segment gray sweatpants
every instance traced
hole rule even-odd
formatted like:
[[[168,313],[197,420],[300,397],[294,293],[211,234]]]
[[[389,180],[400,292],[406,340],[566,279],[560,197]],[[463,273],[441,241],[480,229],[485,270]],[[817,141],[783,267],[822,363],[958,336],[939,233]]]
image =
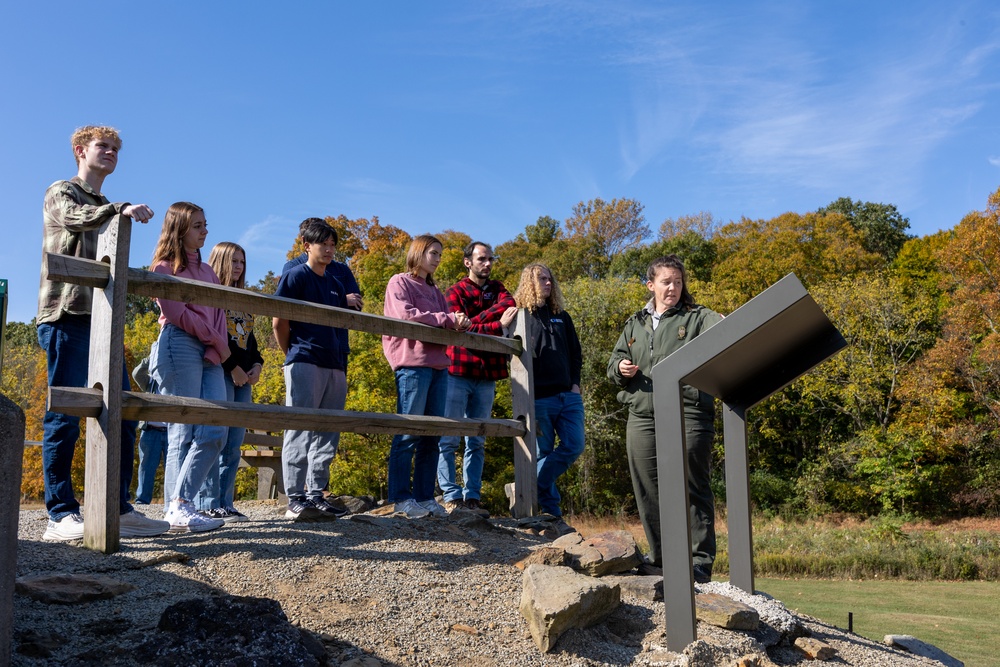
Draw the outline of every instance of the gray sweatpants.
[[[339,443],[340,432],[304,431],[285,429],[282,451],[282,465],[286,494],[290,497],[321,497],[329,482],[329,471]],[[344,370],[324,368],[313,364],[299,362],[284,366],[284,374],[286,385],[286,406],[344,410],[347,390],[346,377]]]

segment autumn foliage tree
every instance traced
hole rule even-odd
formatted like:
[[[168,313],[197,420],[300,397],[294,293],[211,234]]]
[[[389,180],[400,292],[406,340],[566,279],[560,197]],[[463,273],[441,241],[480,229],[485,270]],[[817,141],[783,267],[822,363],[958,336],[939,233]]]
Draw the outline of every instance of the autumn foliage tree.
[[[547,264],[560,282],[584,346],[583,389],[586,416],[586,452],[561,481],[566,510],[629,514],[634,508],[624,449],[626,414],[604,374],[609,351],[627,317],[647,301],[644,277],[647,264],[662,254],[678,254],[685,262],[695,300],[726,315],[787,274],[796,274],[848,341],[848,348],[749,411],[750,487],[758,509],[813,514],[834,511],[923,515],[1000,513],[1000,189],[989,197],[985,210],[970,213],[951,230],[917,238],[908,235],[909,221],[892,205],[841,198],[815,212],[789,212],[770,219],[719,222],[708,212],[665,219],[652,239],[640,202],[628,198],[578,202],[564,221],[544,214],[526,224],[522,233],[496,245],[493,275],[515,291],[523,265],[536,260]],[[366,312],[381,314],[385,287],[391,275],[403,271],[410,233],[379,218],[326,217],[339,234],[337,260],[348,262],[362,287]],[[45,394],[45,359],[34,341],[34,326],[9,325],[2,390],[26,410],[29,438],[40,438]],[[351,331],[347,409],[393,413],[396,399],[393,373],[383,358],[380,336]],[[384,498],[390,435],[344,434],[331,473],[331,490]],[[254,325],[266,364],[253,396],[257,403],[284,404],[283,358],[272,338],[269,316],[259,315]],[[483,498],[493,510],[506,508],[503,485],[514,477],[509,438],[487,438]],[[141,359],[158,333],[155,308],[147,301],[131,299],[125,349],[129,364]],[[466,274],[461,250],[473,237],[465,229],[424,230],[442,239],[443,257],[434,279],[443,290]],[[25,496],[41,494],[40,448],[26,448]],[[510,417],[510,382],[499,382],[492,416]],[[716,445],[715,487],[723,501],[723,451],[720,440]],[[279,276],[272,270],[252,289],[272,294]],[[298,239],[290,239],[289,259],[303,251]],[[82,483],[82,448],[73,479]]]

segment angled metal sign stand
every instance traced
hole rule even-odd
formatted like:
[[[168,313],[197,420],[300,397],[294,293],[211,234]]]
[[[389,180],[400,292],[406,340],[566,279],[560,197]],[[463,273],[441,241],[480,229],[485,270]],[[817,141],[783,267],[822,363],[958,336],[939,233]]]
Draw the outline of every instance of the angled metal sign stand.
[[[652,371],[662,544],[665,607],[668,649],[678,652],[697,638],[690,533],[682,385],[689,385],[719,398],[723,402],[730,573],[730,583],[752,594],[754,590],[746,425],[746,411],[845,347],[847,342],[792,273],[788,275],[655,366]]]

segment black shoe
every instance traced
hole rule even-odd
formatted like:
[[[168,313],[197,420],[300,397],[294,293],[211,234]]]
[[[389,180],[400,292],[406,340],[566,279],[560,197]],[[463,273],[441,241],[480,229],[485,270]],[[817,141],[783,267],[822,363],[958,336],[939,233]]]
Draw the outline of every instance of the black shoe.
[[[294,521],[306,521],[323,519],[324,515],[310,502],[303,498],[289,498],[288,505],[285,515],[285,517]]]
[[[243,522],[247,522],[251,520],[245,515],[232,506],[221,509],[225,514],[223,519],[226,523]]]
[[[474,498],[470,498],[463,501],[464,507],[467,510],[486,518],[490,518],[490,513],[481,503],[480,499]]]
[[[330,518],[337,518],[345,516],[351,512],[345,507],[334,505],[321,496],[317,498],[311,498],[308,502],[325,517]]]
[[[566,523],[560,516],[555,521],[550,524],[551,528],[554,529],[558,536],[563,536],[568,534],[578,532],[575,528]]]
[[[653,563],[642,561],[637,568],[637,573],[641,576],[663,576],[663,572],[662,567],[654,565]]]
[[[693,566],[693,573],[695,582],[701,584],[711,583],[712,579],[712,565],[702,565],[698,564]]]

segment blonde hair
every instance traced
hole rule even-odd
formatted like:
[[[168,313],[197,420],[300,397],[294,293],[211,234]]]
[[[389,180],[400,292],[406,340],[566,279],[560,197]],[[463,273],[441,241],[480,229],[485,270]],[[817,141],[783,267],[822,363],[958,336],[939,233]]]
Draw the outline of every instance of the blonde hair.
[[[238,244],[231,242],[220,242],[214,246],[210,253],[208,262],[219,279],[221,285],[240,288],[246,288],[246,251]],[[244,256],[244,268],[239,279],[233,284],[232,279],[232,266],[233,258],[236,252],[241,252]]]
[[[521,274],[520,281],[513,297],[518,308],[526,308],[532,313],[542,306],[547,305],[554,315],[565,310],[565,303],[557,281],[551,270],[543,264],[535,262],[525,266]],[[542,297],[539,277],[542,271],[547,272],[551,279],[551,290],[548,298]]]
[[[432,235],[428,234],[423,234],[413,239],[406,255],[406,271],[415,277],[419,277],[419,268],[423,257],[433,244],[437,244],[443,248],[441,241]],[[432,274],[428,274],[426,281],[429,285],[435,285]]]
[[[122,141],[118,132],[115,128],[107,126],[98,126],[88,125],[76,129],[71,137],[71,147],[76,163],[79,164],[80,159],[75,150],[75,146],[86,146],[96,139],[110,139],[117,143],[119,150],[122,145]]]
[[[176,202],[170,206],[165,215],[160,236],[153,254],[151,265],[164,261],[172,264],[173,273],[176,274],[186,269],[188,265],[187,255],[182,240],[191,227],[191,220],[194,213],[204,211],[201,207],[189,202]],[[202,255],[198,250],[199,263]]]

